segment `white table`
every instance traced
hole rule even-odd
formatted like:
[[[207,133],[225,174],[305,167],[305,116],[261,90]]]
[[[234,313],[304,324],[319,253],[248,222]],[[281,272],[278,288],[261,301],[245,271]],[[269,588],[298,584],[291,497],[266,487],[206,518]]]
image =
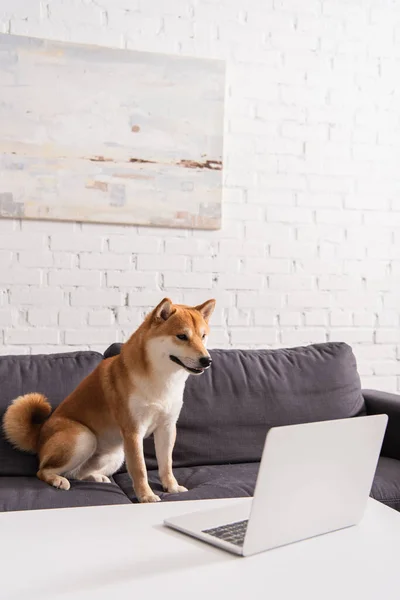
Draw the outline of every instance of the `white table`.
[[[165,517],[210,507],[222,507],[238,499],[164,503],[145,505],[129,505],[18,512],[0,514],[0,596],[1,600],[66,599],[103,600],[169,598],[216,600],[234,599],[309,600],[379,600],[400,600],[400,514],[371,499],[364,517],[359,526],[322,536],[246,558],[233,555],[162,526]]]

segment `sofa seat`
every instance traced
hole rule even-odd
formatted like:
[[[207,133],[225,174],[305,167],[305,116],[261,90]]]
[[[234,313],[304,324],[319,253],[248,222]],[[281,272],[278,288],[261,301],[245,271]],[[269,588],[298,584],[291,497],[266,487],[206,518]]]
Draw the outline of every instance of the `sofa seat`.
[[[153,490],[163,501],[192,500],[252,496],[259,467],[259,463],[242,463],[240,464],[212,465],[204,466],[174,468],[174,473],[180,485],[186,486],[190,490],[186,493],[170,494],[163,491],[157,470],[148,472],[149,482]],[[114,476],[116,482],[133,502],[138,502],[134,494],[131,481],[127,473],[121,473]]]
[[[150,485],[155,493],[161,497],[161,501],[191,500],[253,496],[260,463],[243,463],[241,464],[213,465],[204,466],[175,468],[174,473],[179,483],[188,488],[189,492],[180,494],[170,494],[163,491],[157,471],[153,470],[148,473]],[[371,493],[372,497],[395,509],[400,511],[400,461],[385,457],[380,457]],[[115,482],[132,502],[137,502],[129,475],[125,472],[114,475]]]
[[[372,488],[371,492],[371,496],[375,499],[382,502],[390,507],[400,511],[400,461],[396,459],[381,456],[379,460]]]
[[[0,512],[40,509],[92,506],[124,504],[132,504],[124,493],[115,483],[104,483],[71,481],[70,491],[59,490],[43,482],[33,476],[2,476],[0,480]]]

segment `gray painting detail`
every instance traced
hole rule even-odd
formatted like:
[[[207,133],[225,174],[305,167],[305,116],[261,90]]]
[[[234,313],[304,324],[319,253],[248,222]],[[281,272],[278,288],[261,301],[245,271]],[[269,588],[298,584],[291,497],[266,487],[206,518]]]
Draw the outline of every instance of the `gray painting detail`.
[[[0,34],[0,216],[95,222],[103,222],[215,229],[221,226],[223,121],[224,97],[224,62],[78,45]]]
[[[126,193],[125,186],[123,185],[119,185],[113,184],[115,185],[110,186],[110,205],[112,206],[121,207],[119,206],[124,206],[126,202]]]
[[[0,192],[0,216],[15,218],[19,218],[24,216],[24,204],[20,202],[15,202],[12,193],[8,192]]]

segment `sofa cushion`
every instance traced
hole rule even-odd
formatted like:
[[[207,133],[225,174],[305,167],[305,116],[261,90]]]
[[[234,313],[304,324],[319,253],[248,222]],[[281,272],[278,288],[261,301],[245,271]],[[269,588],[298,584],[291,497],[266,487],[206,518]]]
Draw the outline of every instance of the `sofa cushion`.
[[[219,465],[211,465],[196,467],[184,467],[174,469],[174,473],[180,485],[187,487],[189,491],[184,493],[170,494],[163,491],[157,471],[149,471],[148,476],[150,485],[155,493],[164,501],[189,500],[253,496],[255,483],[260,463],[251,463],[249,464]],[[125,472],[114,476],[115,481],[133,502],[137,502],[129,475]]]
[[[5,410],[12,400],[20,395],[32,392],[40,392],[47,396],[53,407],[57,406],[102,360],[102,354],[88,351],[49,355],[13,356],[0,357],[0,420],[2,421]],[[32,475],[36,473],[37,467],[37,460],[35,456],[15,450],[0,433],[0,475]]]
[[[174,469],[174,473],[180,485],[183,485],[188,488],[188,493],[168,494],[163,491],[157,471],[152,471],[148,473],[149,482],[154,492],[160,496],[163,501],[189,500],[253,496],[260,463],[244,463],[242,464],[212,465],[193,467],[183,467]],[[400,511],[400,461],[380,456],[371,492],[372,497],[399,511]],[[122,473],[114,476],[115,481],[133,502],[138,502],[134,493],[131,481],[127,473]]]
[[[35,477],[17,476],[12,477],[2,476],[0,480],[0,512],[9,511],[72,507],[126,504],[131,503],[122,490],[114,483],[104,483],[71,481],[71,488],[67,491],[57,489],[41,481]]]
[[[396,459],[381,456],[379,460],[372,488],[371,493],[372,497],[399,511],[400,511],[400,461]]]
[[[178,433],[173,455],[175,467],[198,465],[234,463],[246,463],[260,460],[267,432],[270,427],[276,426],[357,416],[366,413],[355,358],[350,347],[343,343],[325,343],[296,348],[271,350],[210,350],[214,365],[200,377],[190,376],[186,384],[183,407],[178,422]],[[156,468],[154,441],[150,438],[144,441],[147,465],[151,470]]]

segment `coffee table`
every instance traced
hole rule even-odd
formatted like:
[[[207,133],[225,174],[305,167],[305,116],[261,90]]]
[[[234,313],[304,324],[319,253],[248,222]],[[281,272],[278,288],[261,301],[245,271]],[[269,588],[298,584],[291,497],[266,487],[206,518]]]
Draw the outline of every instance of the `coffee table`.
[[[245,558],[238,557],[162,526],[164,518],[190,511],[227,506],[232,503],[252,501],[248,499],[225,499],[118,506],[59,509],[5,513],[0,514],[0,598],[7,600],[59,599],[112,600],[119,598],[175,598],[214,600],[259,598],[280,599],[334,600],[400,599],[400,514],[370,498],[363,522],[357,526]]]

